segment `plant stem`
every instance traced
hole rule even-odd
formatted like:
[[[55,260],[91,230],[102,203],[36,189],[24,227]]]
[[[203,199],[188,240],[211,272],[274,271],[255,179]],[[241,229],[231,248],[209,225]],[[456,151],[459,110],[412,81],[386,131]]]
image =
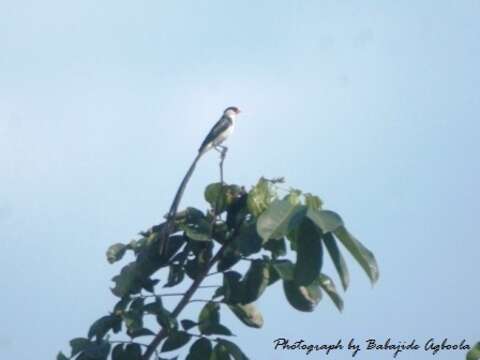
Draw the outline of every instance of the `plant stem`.
[[[205,278],[212,266],[222,257],[226,247],[225,243],[218,251],[204,269],[194,281],[190,287],[177,305],[172,312],[171,315],[172,318],[177,318],[182,311],[190,301],[195,292]],[[165,328],[162,328],[152,341],[148,346],[146,351],[142,358],[144,360],[149,360],[151,356],[155,351],[158,346],[161,342],[167,335]]]
[[[166,293],[164,294],[154,294],[133,296],[132,298],[144,298],[144,299],[152,297],[161,297],[178,296],[182,296],[186,293]]]
[[[217,301],[204,299],[193,299],[188,302],[192,303],[196,302],[209,303],[219,303],[220,305],[221,301]]]
[[[256,260],[258,259],[256,259],[245,257],[241,257],[240,259],[245,261],[249,261],[252,262]]]
[[[210,276],[221,274],[223,273],[220,271],[215,271],[217,272],[213,272],[206,275],[207,277]]]

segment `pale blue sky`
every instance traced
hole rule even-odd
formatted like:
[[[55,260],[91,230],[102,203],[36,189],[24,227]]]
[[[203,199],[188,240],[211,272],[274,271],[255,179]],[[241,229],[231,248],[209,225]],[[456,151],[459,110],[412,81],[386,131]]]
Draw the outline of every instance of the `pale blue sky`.
[[[380,282],[372,289],[362,271],[348,257],[353,283],[344,296],[346,310],[340,315],[326,298],[311,315],[298,312],[287,306],[280,284],[270,289],[258,303],[266,321],[263,330],[247,329],[225,311],[224,320],[239,336],[235,339],[253,359],[281,360],[306,358],[303,353],[273,352],[272,340],[280,336],[321,344],[354,337],[359,341],[369,338],[425,341],[430,338],[473,341],[480,339],[477,323],[479,288],[477,262],[480,249],[476,227],[480,211],[479,180],[480,1],[246,1],[242,2],[208,1],[41,1],[3,0],[0,4],[0,256],[0,318],[0,358],[5,359],[52,359],[59,349],[67,350],[68,339],[85,334],[92,321],[105,314],[116,300],[109,290],[110,278],[120,269],[105,262],[104,251],[113,242],[127,241],[162,217],[203,136],[228,104],[243,108],[236,132],[230,140],[225,180],[251,186],[259,176],[285,176],[290,185],[321,195],[327,207],[340,212],[350,229],[377,255],[381,272]],[[201,196],[204,186],[217,179],[217,157],[213,153],[203,158],[188,188],[184,203],[205,207]],[[391,359],[390,353],[358,353],[357,359]],[[399,359],[424,359],[432,356],[423,352],[401,354]],[[436,359],[463,358],[463,354],[442,353]],[[348,360],[350,353],[344,352],[326,358]],[[335,276],[328,261],[324,271]],[[320,354],[310,354],[309,359],[325,358]],[[185,315],[196,313],[194,306]]]

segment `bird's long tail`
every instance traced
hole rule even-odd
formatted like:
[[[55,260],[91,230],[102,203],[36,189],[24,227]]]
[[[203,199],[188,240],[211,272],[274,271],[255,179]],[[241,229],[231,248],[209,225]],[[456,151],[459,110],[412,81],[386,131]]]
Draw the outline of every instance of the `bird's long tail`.
[[[204,153],[200,150],[190,167],[182,181],[178,189],[169,211],[167,216],[168,220],[174,218],[177,212],[181,199],[183,196],[186,186],[192,175],[198,161],[203,154]]]
[[[160,242],[160,247],[159,251],[161,255],[164,255],[167,250],[168,246],[168,238],[173,230],[173,227],[177,211],[187,185],[193,173],[197,163],[201,157],[204,153],[204,151],[200,150],[183,179],[177,191],[171,206],[168,213],[166,217],[167,219],[166,223],[163,229],[163,234],[162,238]]]

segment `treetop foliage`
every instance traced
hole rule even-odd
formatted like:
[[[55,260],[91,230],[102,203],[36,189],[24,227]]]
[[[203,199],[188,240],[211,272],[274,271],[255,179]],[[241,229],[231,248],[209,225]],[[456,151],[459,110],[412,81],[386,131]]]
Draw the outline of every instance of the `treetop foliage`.
[[[205,211],[190,207],[176,214],[174,221],[174,231],[170,234],[167,249],[160,255],[159,248],[164,222],[140,233],[141,237],[128,243],[113,244],[107,251],[107,260],[111,263],[121,261],[127,252],[133,253],[135,260],[123,266],[119,274],[114,277],[112,292],[119,299],[110,313],[96,320],[91,326],[86,337],[72,339],[70,356],[59,353],[56,360],[74,359],[79,360],[147,360],[152,354],[157,359],[179,359],[163,355],[189,346],[186,360],[249,359],[234,342],[226,339],[234,334],[222,323],[220,315],[222,310],[231,311],[245,326],[260,329],[265,321],[254,303],[264,294],[268,287],[278,282],[282,283],[286,300],[297,311],[312,312],[326,293],[340,312],[344,304],[332,277],[321,271],[327,253],[333,263],[344,291],[349,287],[349,272],[339,244],[343,246],[362,268],[372,283],[378,281],[379,273],[374,255],[348,231],[340,215],[325,208],[319,197],[296,189],[281,190],[278,184],[284,179],[261,179],[249,190],[234,184],[214,183],[207,186],[203,195],[210,208]],[[212,289],[211,296],[205,303],[197,318],[179,320],[179,314],[188,303],[204,278],[213,274],[221,278],[222,286]],[[167,309],[162,300],[174,288],[182,284],[190,284],[189,290],[180,294],[181,300],[175,309]],[[153,330],[144,325],[145,317],[154,317],[158,326]],[[168,269],[168,277],[161,280],[155,277],[160,269]],[[115,340],[122,330],[127,334],[128,340]],[[242,261],[249,265],[244,272],[239,265]],[[141,337],[147,339],[147,343],[136,341]]]

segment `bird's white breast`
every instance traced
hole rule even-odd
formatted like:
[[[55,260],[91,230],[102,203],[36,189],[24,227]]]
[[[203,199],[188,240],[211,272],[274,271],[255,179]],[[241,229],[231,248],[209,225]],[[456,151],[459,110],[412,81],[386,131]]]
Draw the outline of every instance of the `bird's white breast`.
[[[235,117],[231,117],[232,123],[232,125],[230,126],[223,132],[213,141],[213,145],[215,146],[219,145],[224,141],[233,133],[235,125]]]

